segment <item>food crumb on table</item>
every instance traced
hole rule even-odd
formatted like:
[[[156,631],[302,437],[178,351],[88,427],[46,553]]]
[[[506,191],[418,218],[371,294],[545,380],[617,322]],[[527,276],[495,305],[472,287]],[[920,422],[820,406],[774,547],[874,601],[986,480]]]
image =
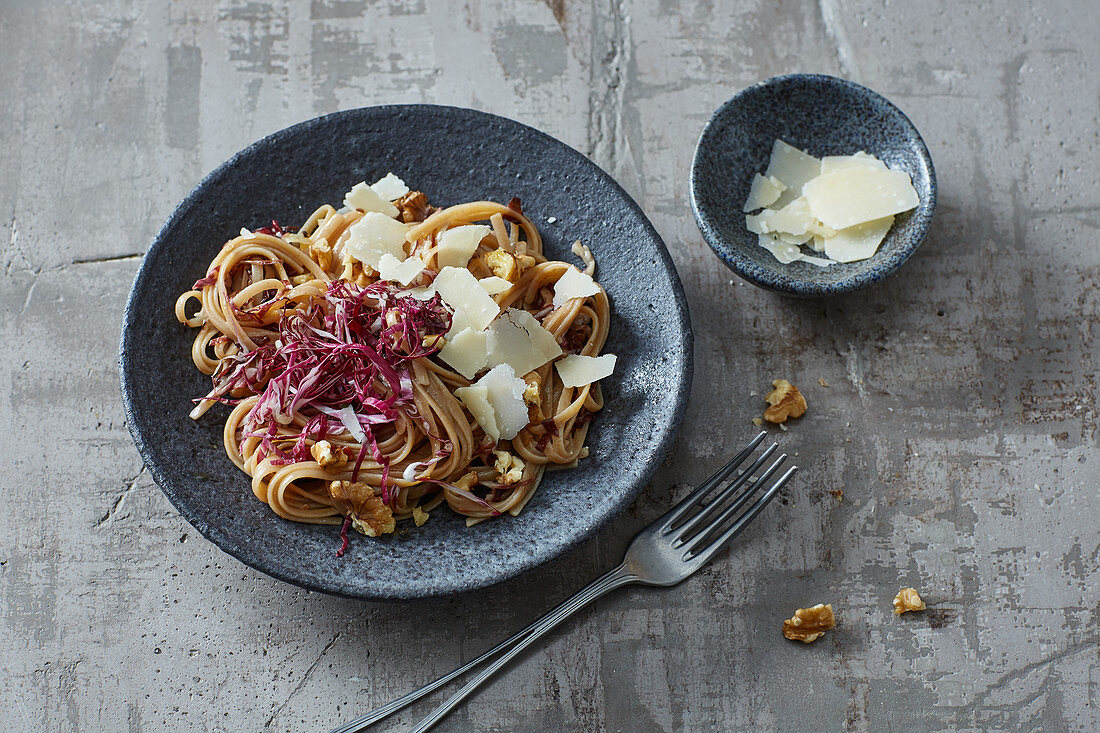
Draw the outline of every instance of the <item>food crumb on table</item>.
[[[904,612],[925,610],[927,607],[926,603],[921,599],[917,591],[911,587],[904,587],[899,590],[893,601],[894,611],[894,615],[900,615]]]
[[[797,609],[793,617],[784,621],[782,631],[786,638],[808,644],[819,638],[829,629],[835,627],[835,616],[831,604],[819,604],[806,608]]]

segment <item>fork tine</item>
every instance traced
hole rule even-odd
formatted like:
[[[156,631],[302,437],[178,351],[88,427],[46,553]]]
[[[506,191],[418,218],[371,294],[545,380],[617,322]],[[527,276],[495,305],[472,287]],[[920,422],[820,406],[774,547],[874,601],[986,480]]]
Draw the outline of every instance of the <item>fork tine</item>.
[[[709,500],[703,509],[689,519],[675,530],[679,538],[673,547],[681,545],[685,539],[694,534],[694,530],[714,515],[723,501],[732,496],[761,468],[778,448],[778,444],[772,444],[753,464],[742,472],[725,488]],[[756,489],[764,484],[759,480],[753,483],[735,503],[737,507],[743,505]],[[764,475],[765,482],[768,474]]]
[[[744,462],[766,436],[766,431],[761,431],[749,444],[728,463],[702,484],[684,499],[676,505],[659,520],[661,534],[667,533],[673,523],[683,517],[690,508],[718,485],[733,471]]]
[[[794,474],[798,470],[798,466],[791,466],[753,505],[748,511],[690,561],[702,564],[707,562],[737,536],[765,507]]]
[[[786,460],[787,454],[782,454],[754,481],[753,485],[739,496],[727,507],[718,513],[712,513],[711,518],[703,529],[694,534],[691,538],[681,542],[673,546],[685,548],[684,558],[686,559],[688,555],[716,530],[743,508],[753,497],[760,488],[767,486],[772,476]]]

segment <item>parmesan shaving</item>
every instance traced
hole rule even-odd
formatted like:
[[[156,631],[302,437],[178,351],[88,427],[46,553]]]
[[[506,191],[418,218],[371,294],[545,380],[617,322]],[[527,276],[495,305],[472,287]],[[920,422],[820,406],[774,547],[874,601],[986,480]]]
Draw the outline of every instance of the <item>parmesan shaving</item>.
[[[404,261],[406,257],[404,247],[406,233],[410,227],[382,213],[376,212],[369,212],[349,228],[345,251],[353,257],[377,270],[383,255],[388,254],[398,261]]]
[[[378,212],[390,218],[398,217],[399,211],[390,201],[383,198],[370,186],[364,181],[356,184],[345,194],[344,205],[352,209],[358,209],[368,213],[373,212]]]
[[[598,357],[593,357],[578,355],[569,355],[554,364],[562,381],[564,387],[579,387],[592,383],[609,376],[613,373],[617,358],[614,354],[605,354]]]
[[[375,183],[370,187],[381,199],[392,202],[406,195],[410,190],[403,180],[391,172]]]
[[[566,304],[570,300],[574,298],[582,298],[597,294],[601,289],[590,276],[570,266],[555,284],[554,289],[553,306],[556,308]]]

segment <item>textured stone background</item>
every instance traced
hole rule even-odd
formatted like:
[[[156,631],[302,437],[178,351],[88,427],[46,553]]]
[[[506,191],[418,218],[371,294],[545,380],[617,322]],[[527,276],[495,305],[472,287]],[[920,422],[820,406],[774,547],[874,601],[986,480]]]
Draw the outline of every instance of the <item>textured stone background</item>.
[[[811,411],[778,439],[804,469],[782,499],[719,561],[675,590],[623,590],[570,622],[439,727],[447,731],[642,731],[818,728],[828,730],[1100,730],[1098,363],[1100,7],[1092,0],[1028,4],[858,0],[698,2],[420,2],[100,1],[67,4],[9,1],[0,6],[0,219],[4,227],[0,297],[0,428],[9,436],[0,452],[0,722],[13,731],[321,730],[444,673],[542,612],[615,562],[631,534],[748,438],[770,379],[785,375],[804,387]],[[560,560],[501,587],[442,602],[378,605],[314,595],[263,577],[224,555],[183,522],[143,471],[122,419],[115,355],[122,306],[142,253],[177,201],[217,163],[261,135],[324,112],[384,102],[436,102],[481,108],[537,126],[587,153],[635,195],[668,243],[688,291],[697,338],[696,388],[677,447],[642,498],[602,536]],[[799,70],[840,74],[884,93],[909,114],[926,138],[940,174],[940,206],[931,236],[904,270],[872,290],[824,302],[792,302],[731,279],[700,239],[688,209],[687,172],[695,140],[710,112],[735,91],[763,77]],[[840,626],[809,648],[782,639],[779,624],[798,605],[832,601]],[[901,585],[916,585],[932,607],[894,619],[889,601]]]

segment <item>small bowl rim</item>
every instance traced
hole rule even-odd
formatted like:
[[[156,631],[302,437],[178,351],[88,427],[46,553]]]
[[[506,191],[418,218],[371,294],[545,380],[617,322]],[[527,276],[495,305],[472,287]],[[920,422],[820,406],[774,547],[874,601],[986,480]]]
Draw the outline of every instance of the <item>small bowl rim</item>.
[[[913,254],[927,236],[937,203],[937,183],[934,164],[926,143],[912,120],[888,98],[861,84],[828,74],[796,72],[774,76],[754,83],[741,89],[713,112],[699,136],[693,155],[690,174],[690,202],[697,226],[711,250],[733,272],[756,286],[785,295],[810,298],[838,295],[851,292],[877,283],[899,269]],[[701,157],[717,120],[732,106],[740,102],[748,95],[765,88],[785,85],[794,82],[807,82],[838,87],[857,94],[874,98],[899,119],[916,143],[912,147],[927,169],[929,196],[914,209],[912,215],[919,217],[916,230],[906,246],[894,252],[893,257],[867,272],[859,273],[839,282],[826,283],[799,278],[789,274],[784,278],[778,278],[772,270],[760,266],[741,253],[739,246],[721,235],[707,212],[707,208],[699,203],[698,187],[700,182]]]

